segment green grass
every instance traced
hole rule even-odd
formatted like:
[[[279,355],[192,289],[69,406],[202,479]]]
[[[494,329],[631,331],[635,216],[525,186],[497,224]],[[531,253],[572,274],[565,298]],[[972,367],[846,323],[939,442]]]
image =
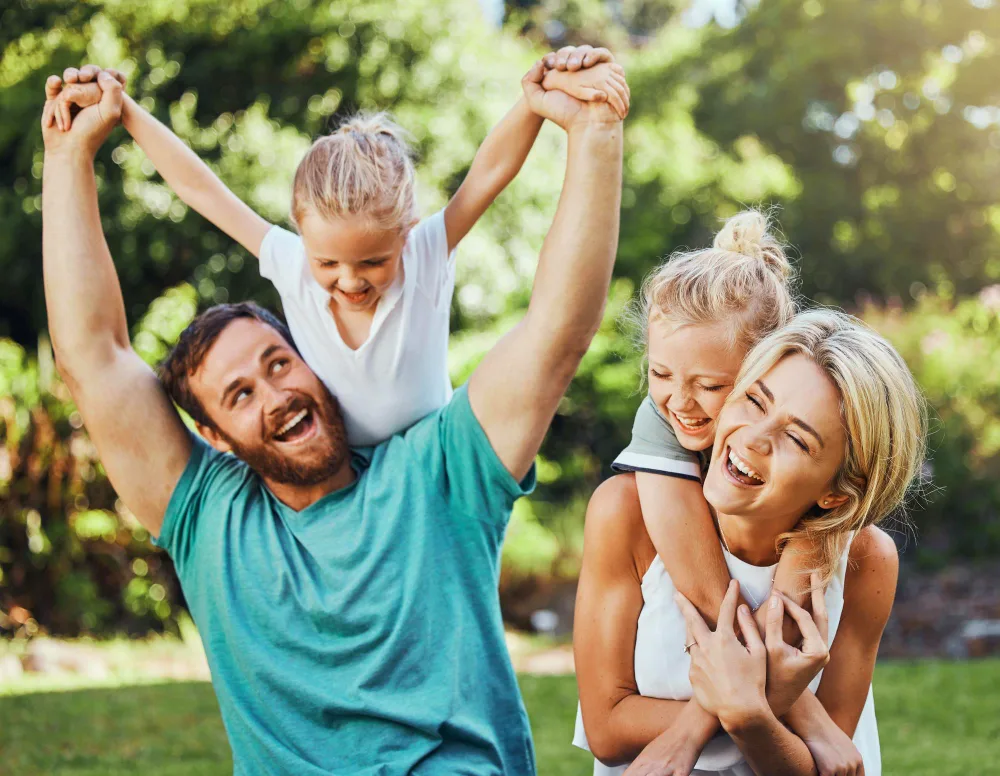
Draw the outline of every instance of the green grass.
[[[119,687],[78,687],[55,693],[52,678],[43,683],[29,676],[16,685],[0,688],[0,705],[0,769],[5,775],[64,774],[71,776],[202,776],[231,774],[231,760],[213,692],[207,683],[189,682]],[[995,773],[1000,758],[1000,659],[967,663],[924,662],[879,664],[876,676],[876,699],[886,775],[976,776]],[[576,691],[573,677],[522,677],[520,682],[532,721],[540,776],[566,776],[590,773],[590,756],[570,746],[576,706]]]

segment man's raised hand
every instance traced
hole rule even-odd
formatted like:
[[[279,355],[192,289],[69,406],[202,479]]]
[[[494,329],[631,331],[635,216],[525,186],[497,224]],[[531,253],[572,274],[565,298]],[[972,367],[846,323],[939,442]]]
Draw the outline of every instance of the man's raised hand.
[[[79,70],[68,68],[63,79],[52,75],[46,82],[46,101],[41,121],[46,154],[68,149],[83,150],[91,159],[113,128],[120,122],[122,107],[124,78],[120,73],[101,70],[90,64]],[[72,106],[83,107],[74,119],[72,115]]]
[[[614,57],[608,49],[585,45],[576,47],[568,46],[547,55],[541,59],[547,71],[541,85],[546,91],[559,90],[584,102],[605,100],[614,108],[620,119],[624,119],[628,114],[630,103],[630,92],[623,68],[615,62]]]

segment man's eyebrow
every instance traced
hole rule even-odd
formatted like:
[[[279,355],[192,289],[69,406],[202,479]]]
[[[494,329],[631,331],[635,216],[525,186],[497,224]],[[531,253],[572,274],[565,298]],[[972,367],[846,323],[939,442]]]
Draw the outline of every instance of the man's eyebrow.
[[[223,392],[220,398],[219,404],[221,405],[225,404],[227,398],[232,392],[238,388],[242,381],[243,377],[238,377],[229,383],[229,384]]]
[[[231,381],[223,392],[220,399],[220,405],[225,403],[227,397],[242,383],[243,377],[238,377]],[[284,346],[276,343],[270,345],[262,351],[258,360],[261,362],[265,361],[276,352],[282,350]]]
[[[768,387],[764,384],[762,380],[757,380],[756,384],[761,391],[763,392],[770,402],[774,403],[774,396]]]
[[[261,354],[258,361],[264,361],[268,358],[275,352],[282,349],[283,346],[278,344],[272,344],[266,348]]]

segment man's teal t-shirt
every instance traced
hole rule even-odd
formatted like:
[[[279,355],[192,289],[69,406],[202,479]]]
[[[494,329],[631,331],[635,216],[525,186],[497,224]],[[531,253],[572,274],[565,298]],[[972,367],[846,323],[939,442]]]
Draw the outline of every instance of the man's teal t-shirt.
[[[520,484],[505,470],[474,415],[463,386],[449,404],[376,448],[352,451],[357,480],[297,513],[277,500],[245,462],[217,452],[199,440],[170,501],[158,542],[173,558],[187,602],[202,635],[237,774],[468,775],[535,773],[534,756],[528,721],[505,644],[497,590],[501,544],[513,502],[533,488],[533,472]]]

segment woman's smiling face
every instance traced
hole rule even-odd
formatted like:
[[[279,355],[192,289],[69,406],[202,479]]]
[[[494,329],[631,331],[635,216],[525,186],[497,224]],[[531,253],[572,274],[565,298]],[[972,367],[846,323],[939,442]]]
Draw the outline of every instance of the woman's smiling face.
[[[841,505],[847,498],[832,491],[831,484],[845,459],[846,435],[841,418],[841,398],[835,385],[824,371],[807,356],[796,353],[784,357],[748,387],[744,395],[734,396],[719,415],[716,443],[704,486],[705,499],[720,513],[745,517],[761,516],[790,528],[814,505],[831,508]]]
[[[731,333],[725,323],[697,324],[681,324],[658,315],[650,318],[648,328],[649,394],[659,409],[668,420],[681,446],[693,451],[702,451],[712,446],[716,433],[716,421],[726,399],[729,395],[746,352],[741,348],[730,345]]]

